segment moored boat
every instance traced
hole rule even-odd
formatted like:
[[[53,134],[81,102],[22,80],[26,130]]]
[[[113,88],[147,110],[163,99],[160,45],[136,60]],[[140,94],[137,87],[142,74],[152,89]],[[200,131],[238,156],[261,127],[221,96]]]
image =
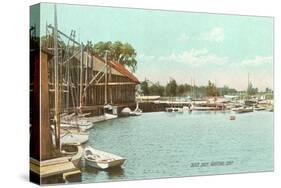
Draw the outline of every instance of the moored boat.
[[[171,107],[169,107],[165,109],[167,113],[168,112],[183,112],[183,108]]]
[[[253,107],[239,107],[241,108],[236,108],[232,109],[234,112],[239,113],[244,113],[253,112]]]
[[[80,131],[75,132],[73,131],[66,131],[62,132],[60,137],[61,143],[62,144],[72,144],[74,143],[79,144],[83,144],[87,142],[89,138],[89,134],[88,132]]]
[[[81,145],[79,144],[72,143],[70,144],[63,144],[61,148],[61,152],[67,156],[71,157],[70,158],[70,161],[77,167],[81,166],[80,165],[80,162],[83,155],[83,149]]]
[[[118,156],[114,154],[109,153],[102,151],[91,148],[93,147],[87,146],[84,150],[84,156],[86,164],[92,167],[100,169],[106,169],[108,168],[122,166],[126,159],[122,157]]]
[[[93,122],[88,121],[83,119],[78,119],[80,120],[74,120],[68,121],[62,120],[61,127],[64,128],[74,128],[77,127],[75,128],[79,127],[82,130],[87,130],[91,129],[94,125]]]
[[[264,107],[255,107],[254,110],[257,111],[263,111],[267,109]]]

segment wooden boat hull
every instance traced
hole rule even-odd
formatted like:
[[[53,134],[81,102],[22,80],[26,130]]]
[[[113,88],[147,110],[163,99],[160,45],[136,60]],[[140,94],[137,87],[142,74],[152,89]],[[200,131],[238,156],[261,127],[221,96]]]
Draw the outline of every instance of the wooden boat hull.
[[[109,153],[102,151],[94,149],[88,146],[88,147],[85,148],[84,152],[84,156],[86,165],[99,169],[105,169],[115,167],[119,167],[123,165],[126,159],[122,157]]]
[[[106,169],[114,167],[118,167],[119,165],[119,167],[123,165],[126,159],[122,159],[116,160],[106,163],[101,163],[92,161],[85,159],[87,165],[95,168],[102,169]]]
[[[81,145],[79,144],[64,144],[63,143],[62,148],[63,153],[70,157],[70,161],[77,167],[80,167],[81,157],[82,159],[83,153],[83,149]]]
[[[83,144],[87,142],[89,138],[89,134],[87,133],[68,133],[70,134],[62,135],[61,138],[61,144],[70,144],[72,143]]]
[[[76,128],[78,127],[82,130],[87,130],[91,129],[94,125],[93,123],[81,124],[67,123],[61,123],[61,127],[64,128]]]

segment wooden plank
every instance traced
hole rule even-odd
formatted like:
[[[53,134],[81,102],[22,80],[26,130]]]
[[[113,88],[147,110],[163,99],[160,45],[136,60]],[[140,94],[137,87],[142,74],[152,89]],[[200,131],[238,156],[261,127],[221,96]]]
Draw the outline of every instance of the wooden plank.
[[[136,85],[136,83],[134,82],[108,82],[107,85],[112,86],[127,85]],[[106,84],[104,83],[96,83],[98,84],[92,84],[94,85],[99,86],[103,86]]]
[[[43,53],[42,52],[41,57],[40,70],[41,68],[40,75],[40,83],[41,81],[40,88],[41,89],[40,94],[40,142],[40,159],[43,160],[51,158],[52,143],[50,130],[49,123],[49,102],[48,81],[48,67],[47,54]]]
[[[66,156],[68,157],[61,157],[47,160],[41,161],[35,160],[37,159],[30,158],[30,163],[35,165],[43,167],[45,166],[57,164],[69,162],[71,158],[72,157]]]
[[[40,175],[41,178],[49,177],[50,176],[57,175],[73,171],[76,171],[77,169],[72,162],[64,162],[66,163],[62,163],[50,165],[42,167],[39,166],[32,163],[30,163],[30,170],[35,173],[39,175]]]

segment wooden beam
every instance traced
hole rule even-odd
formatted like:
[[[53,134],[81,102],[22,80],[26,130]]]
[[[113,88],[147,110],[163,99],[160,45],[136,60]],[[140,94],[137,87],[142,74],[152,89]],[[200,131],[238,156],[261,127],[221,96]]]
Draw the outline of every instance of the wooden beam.
[[[136,85],[136,83],[134,82],[108,82],[107,85],[110,86],[125,85]],[[100,86],[104,86],[106,84],[104,83],[97,83],[92,85]]]

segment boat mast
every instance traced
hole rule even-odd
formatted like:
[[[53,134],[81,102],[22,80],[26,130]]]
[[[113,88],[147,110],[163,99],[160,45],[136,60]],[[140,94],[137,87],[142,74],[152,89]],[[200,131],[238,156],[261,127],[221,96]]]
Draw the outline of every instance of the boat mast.
[[[105,102],[103,103],[107,104],[107,83],[108,85],[107,81],[108,82],[107,78],[108,72],[108,61],[107,63],[108,50],[106,50],[105,53],[105,62],[106,66],[105,71],[105,101],[104,99]]]
[[[80,103],[79,108],[81,113],[82,109],[82,102],[83,98],[82,100],[83,94],[83,43],[81,43],[80,48],[80,83],[79,96],[80,100],[79,100],[80,102],[79,105]]]
[[[249,99],[249,90],[250,80],[249,71],[248,73],[248,77],[247,90],[247,95],[246,99]]]
[[[54,31],[53,29],[54,35],[54,60],[55,84],[55,118],[54,116],[55,122],[55,132],[56,148],[59,149],[60,147],[60,110],[59,105],[60,107],[59,90],[59,78],[58,71],[59,73],[58,67],[59,69],[58,62],[58,43],[57,38],[58,40],[57,21],[57,8],[55,3],[54,8]]]

